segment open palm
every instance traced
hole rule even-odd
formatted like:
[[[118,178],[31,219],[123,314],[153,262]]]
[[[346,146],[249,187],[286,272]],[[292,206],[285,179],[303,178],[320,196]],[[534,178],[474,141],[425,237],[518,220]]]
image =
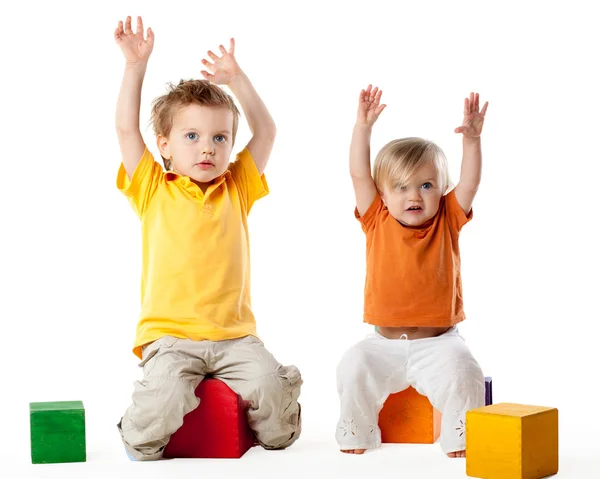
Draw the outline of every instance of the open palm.
[[[206,66],[209,71],[204,70],[200,71],[204,78],[216,84],[225,85],[229,83],[234,77],[241,73],[241,70],[234,56],[235,50],[235,40],[231,37],[229,50],[226,50],[224,46],[220,44],[219,49],[222,55],[220,57],[209,50],[207,53],[213,63],[212,63],[205,59],[202,60],[202,64]]]
[[[121,49],[128,63],[143,63],[147,62],[152,51],[154,43],[154,35],[150,27],[147,31],[147,39],[144,38],[144,29],[141,17],[137,16],[137,25],[135,34],[131,28],[131,17],[128,15],[124,26],[122,21],[119,21],[117,29],[115,31],[115,40]]]
[[[358,123],[368,126],[372,126],[386,106],[386,105],[380,105],[381,95],[382,97],[382,90],[379,90],[376,86],[373,90],[371,85],[369,85],[366,90],[361,90],[359,97],[359,104],[357,118],[357,123]]]
[[[471,92],[470,97],[465,99],[463,125],[455,129],[455,133],[461,133],[468,138],[478,138],[481,134],[488,105],[488,102],[486,102],[480,112],[479,107],[479,94]]]

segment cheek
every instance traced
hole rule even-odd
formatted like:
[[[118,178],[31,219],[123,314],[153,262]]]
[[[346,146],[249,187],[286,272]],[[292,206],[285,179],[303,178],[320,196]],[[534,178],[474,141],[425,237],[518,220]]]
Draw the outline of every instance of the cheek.
[[[216,149],[216,153],[220,156],[226,158],[224,159],[229,159],[230,156],[232,151],[232,148],[230,144],[220,146]]]
[[[437,192],[431,192],[433,193],[427,195],[426,197],[426,201],[430,209],[435,209],[439,208],[440,201],[441,199],[441,195]]]

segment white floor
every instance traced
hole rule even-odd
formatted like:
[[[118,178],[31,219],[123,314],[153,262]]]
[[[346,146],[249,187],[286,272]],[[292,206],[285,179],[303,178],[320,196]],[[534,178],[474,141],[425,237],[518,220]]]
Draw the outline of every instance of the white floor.
[[[443,455],[438,445],[388,445],[360,456],[350,456],[338,452],[334,441],[306,435],[286,451],[268,451],[255,447],[238,460],[167,460],[156,462],[134,463],[128,460],[116,437],[108,438],[100,442],[88,443],[88,459],[86,463],[46,465],[31,465],[28,448],[18,448],[27,452],[9,456],[6,450],[0,452],[0,475],[2,479],[15,478],[74,479],[91,478],[114,479],[123,478],[132,479],[229,478],[260,479],[329,478],[333,479],[364,478],[408,478],[413,479],[426,478],[449,479],[466,477],[464,459],[449,459]],[[567,440],[561,447],[559,475],[553,477],[584,479],[595,479],[600,477],[600,448],[592,443],[590,437],[583,449],[575,447],[575,442]]]

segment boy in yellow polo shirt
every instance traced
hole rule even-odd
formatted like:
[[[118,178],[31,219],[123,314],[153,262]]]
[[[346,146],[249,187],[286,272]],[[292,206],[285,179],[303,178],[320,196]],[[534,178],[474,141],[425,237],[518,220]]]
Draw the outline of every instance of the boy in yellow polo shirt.
[[[184,416],[198,406],[195,389],[206,374],[219,378],[249,403],[249,423],[261,445],[268,449],[286,448],[297,439],[301,430],[299,397],[302,380],[297,367],[280,365],[257,337],[250,297],[250,264],[247,216],[254,202],[269,193],[263,173],[271,152],[276,130],[269,112],[235,59],[233,38],[228,51],[220,45],[220,56],[207,52],[212,62],[203,59],[205,80],[182,81],[153,102],[152,119],[158,146],[167,172],[156,162],[144,143],[139,127],[141,89],[155,37],[150,28],[144,36],[142,20],[138,16],[136,33],[131,30],[131,17],[119,23],[114,37],[126,58],[125,72],[117,104],[116,125],[122,157],[116,185],[126,196],[141,221],[143,266],[141,290],[142,308],[133,352],[142,360],[144,378],[136,383],[132,397],[133,403],[126,411],[118,426],[129,457],[136,460],[159,460],[171,435],[182,425]],[[252,138],[233,163],[229,162],[240,115],[232,98],[216,85],[227,85],[237,97],[248,120]]]

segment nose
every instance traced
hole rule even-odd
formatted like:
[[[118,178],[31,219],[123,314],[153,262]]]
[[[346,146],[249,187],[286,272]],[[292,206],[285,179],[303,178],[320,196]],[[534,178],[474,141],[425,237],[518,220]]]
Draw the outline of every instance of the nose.
[[[214,154],[214,148],[212,142],[207,140],[203,142],[201,148],[202,154],[205,154],[210,155]]]
[[[409,200],[412,201],[420,201],[422,200],[420,188],[411,188],[409,192]]]

